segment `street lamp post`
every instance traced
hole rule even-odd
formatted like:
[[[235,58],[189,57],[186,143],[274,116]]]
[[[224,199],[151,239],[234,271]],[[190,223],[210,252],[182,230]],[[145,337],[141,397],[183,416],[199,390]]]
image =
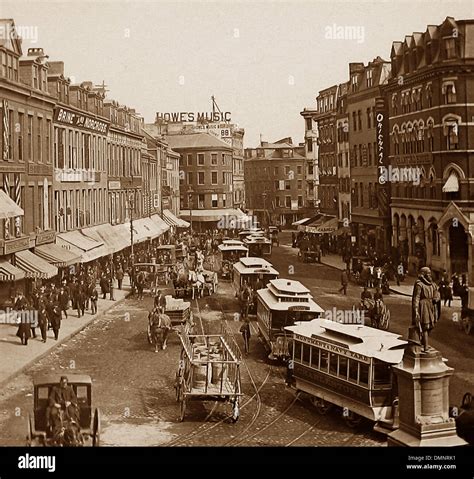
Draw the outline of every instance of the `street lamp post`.
[[[135,207],[135,191],[134,191],[129,194],[129,199],[130,221],[130,240],[131,252],[130,256],[132,268],[133,268],[134,262],[134,240],[133,219],[133,211]]]
[[[192,189],[191,185],[188,189],[188,204],[190,212],[190,231],[191,235],[193,234],[192,215],[192,196],[194,192]]]
[[[266,202],[267,194],[268,193],[264,192],[262,194],[263,201],[264,217],[264,225],[262,226],[266,226],[267,221],[266,212]]]

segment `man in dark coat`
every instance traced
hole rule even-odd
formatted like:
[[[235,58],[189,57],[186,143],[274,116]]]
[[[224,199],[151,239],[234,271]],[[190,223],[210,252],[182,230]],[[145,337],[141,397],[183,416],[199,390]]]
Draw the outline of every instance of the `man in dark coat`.
[[[341,274],[341,287],[339,290],[340,293],[341,291],[345,294],[343,295],[347,295],[347,289],[349,281],[349,277],[348,270],[344,270]]]
[[[101,291],[103,296],[103,299],[106,299],[106,295],[109,291],[109,284],[107,279],[105,275],[102,275],[100,282]]]
[[[68,317],[67,312],[69,301],[69,294],[67,290],[63,287],[61,287],[58,297],[59,306],[62,314],[63,311],[64,313],[66,318]]]
[[[28,338],[29,340],[32,336],[31,329],[31,324],[29,320],[29,315],[25,314],[23,314],[20,310],[19,315],[20,320],[18,329],[16,334],[21,340],[21,344],[26,346],[28,343]]]
[[[76,303],[77,307],[78,315],[79,318],[84,315],[85,310],[86,298],[86,287],[83,280],[81,280],[76,292]]]
[[[47,306],[48,318],[54,333],[55,339],[56,341],[58,338],[59,332],[61,324],[61,319],[62,315],[59,306],[56,302],[50,301]]]
[[[415,326],[424,351],[428,350],[428,336],[430,332],[434,327],[439,318],[439,311],[438,304],[440,301],[440,295],[437,287],[432,279],[430,267],[423,267],[414,286],[412,301],[412,326]]]
[[[46,307],[44,302],[40,302],[39,308],[38,311],[38,325],[40,329],[43,344],[44,343],[45,343],[47,338],[48,320],[48,315]]]
[[[46,413],[46,425],[48,430],[51,426],[54,432],[61,425],[60,410],[64,411],[64,418],[78,422],[79,415],[78,412],[77,397],[72,387],[68,385],[68,379],[65,375],[60,378],[60,384],[52,388],[49,396],[48,405]]]

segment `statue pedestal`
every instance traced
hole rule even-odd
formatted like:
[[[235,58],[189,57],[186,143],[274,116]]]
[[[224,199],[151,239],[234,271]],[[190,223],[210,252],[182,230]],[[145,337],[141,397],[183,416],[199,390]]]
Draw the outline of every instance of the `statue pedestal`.
[[[455,423],[454,419],[449,417],[449,379],[453,372],[453,368],[447,366],[439,351],[429,347],[427,351],[423,351],[420,345],[412,343],[406,349],[401,365],[392,367],[398,381],[399,410],[400,428],[388,435],[388,446],[459,446],[466,445],[466,442],[457,436]],[[413,337],[414,330],[410,330],[410,337]]]

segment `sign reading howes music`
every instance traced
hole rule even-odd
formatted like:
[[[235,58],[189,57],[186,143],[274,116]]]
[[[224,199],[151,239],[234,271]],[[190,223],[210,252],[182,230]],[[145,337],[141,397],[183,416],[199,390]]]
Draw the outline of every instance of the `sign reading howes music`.
[[[60,107],[56,107],[54,111],[54,122],[65,124],[75,127],[106,135],[108,131],[109,124],[105,122],[84,114]]]
[[[196,122],[231,122],[231,112],[162,112],[157,112],[156,116],[157,120],[161,120],[167,122]]]

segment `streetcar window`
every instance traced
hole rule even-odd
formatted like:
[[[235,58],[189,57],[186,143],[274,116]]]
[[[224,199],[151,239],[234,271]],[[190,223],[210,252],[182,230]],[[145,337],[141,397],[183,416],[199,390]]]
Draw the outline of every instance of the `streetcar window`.
[[[87,386],[77,386],[76,394],[78,398],[79,399],[83,398],[87,398]]]
[[[352,381],[356,383],[358,382],[359,362],[353,359],[349,360],[349,380]]]
[[[320,369],[327,372],[328,368],[328,360],[329,354],[327,351],[321,350],[320,353]]]
[[[46,387],[40,387],[42,388],[38,388],[38,399],[48,399],[49,397],[49,389]]]
[[[385,385],[391,383],[391,368],[389,364],[382,362],[374,362],[374,386],[381,385],[381,384]]]
[[[335,376],[337,375],[338,361],[338,355],[333,353],[331,353],[330,358],[330,365],[329,370],[330,374],[334,375]]]
[[[314,368],[319,368],[319,348],[313,346],[311,352],[311,366]]]
[[[359,384],[367,386],[368,385],[369,365],[361,363],[360,365]]]
[[[299,341],[295,341],[294,344],[294,357],[295,361],[300,362],[301,362],[301,344]]]
[[[309,365],[310,363],[310,354],[311,346],[307,345],[308,344],[303,344],[303,357],[302,362]]]
[[[348,360],[346,357],[340,356],[339,359],[339,367],[338,376],[342,378],[347,379]]]

